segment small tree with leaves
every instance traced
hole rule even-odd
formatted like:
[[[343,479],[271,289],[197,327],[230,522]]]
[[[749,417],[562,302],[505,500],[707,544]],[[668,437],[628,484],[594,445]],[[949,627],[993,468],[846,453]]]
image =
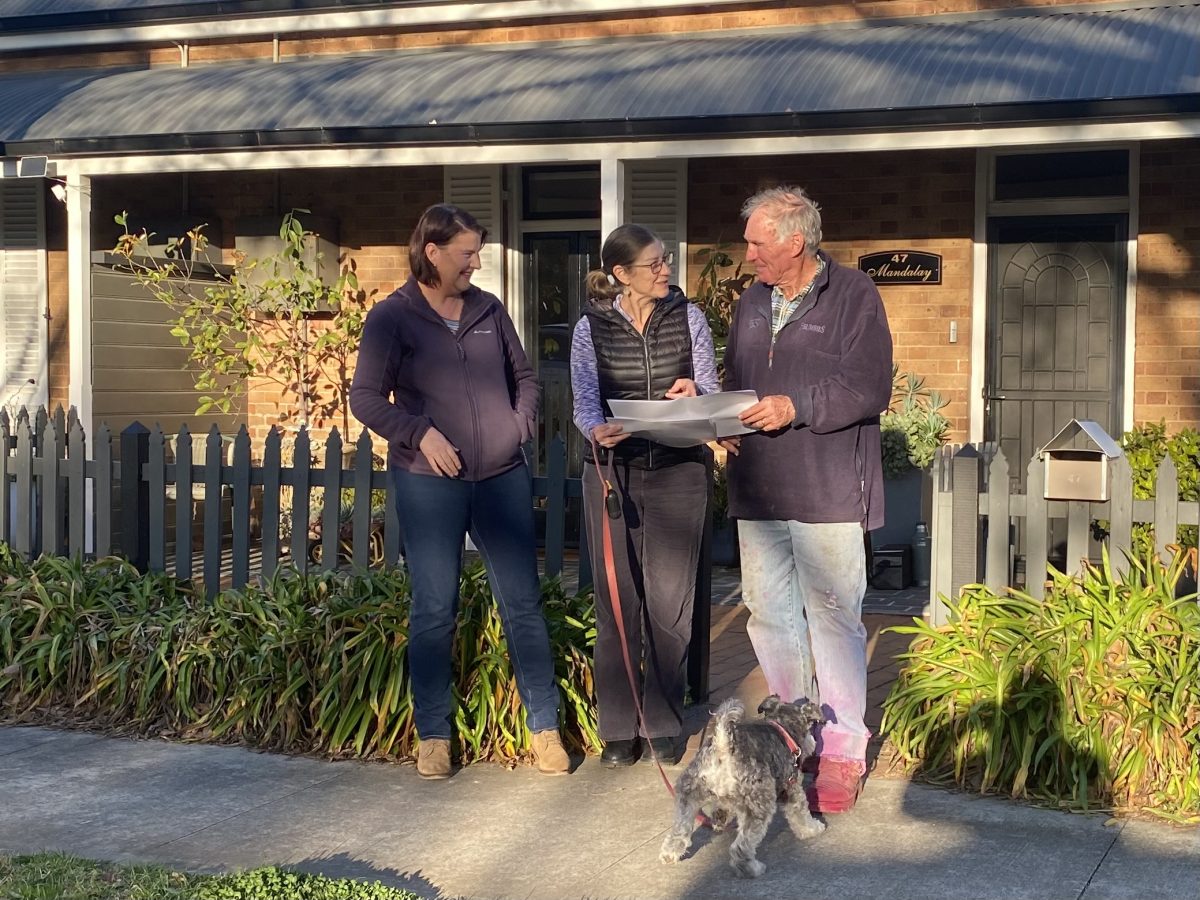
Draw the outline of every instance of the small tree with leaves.
[[[120,271],[125,271],[177,314],[170,331],[189,352],[189,359],[196,367],[193,385],[199,393],[196,415],[218,410],[227,414],[255,379],[279,387],[285,402],[285,417],[307,426],[314,414],[326,418],[340,413],[344,432],[349,428],[350,359],[358,346],[365,318],[365,295],[360,291],[352,262],[344,264],[337,279],[327,284],[318,273],[320,258],[308,259],[305,244],[315,235],[305,230],[297,214],[308,210],[294,210],[283,217],[279,233],[281,247],[275,254],[255,259],[238,253],[230,270],[197,266],[196,257],[209,245],[203,224],[166,240],[165,259],[149,253],[151,233],[131,231],[124,211],[114,219],[124,230],[113,251]]]

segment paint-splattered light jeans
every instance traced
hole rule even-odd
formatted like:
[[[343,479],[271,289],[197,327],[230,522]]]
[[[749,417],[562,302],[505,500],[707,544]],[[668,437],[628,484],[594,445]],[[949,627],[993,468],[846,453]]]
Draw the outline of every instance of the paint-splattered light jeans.
[[[821,729],[817,750],[822,756],[864,760],[870,734],[864,723],[866,700],[866,631],[860,617],[866,582],[863,528],[857,523],[803,523],[795,521],[738,520],[743,598],[751,614],[746,627],[771,692],[788,701],[806,696],[819,702],[829,720]]]

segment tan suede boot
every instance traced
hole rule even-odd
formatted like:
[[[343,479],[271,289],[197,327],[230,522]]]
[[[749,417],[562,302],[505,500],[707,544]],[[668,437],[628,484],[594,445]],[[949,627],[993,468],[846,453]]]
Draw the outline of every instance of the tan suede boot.
[[[546,730],[532,734],[532,747],[539,771],[544,774],[555,775],[562,775],[570,772],[570,761],[561,740],[559,733],[555,730]]]
[[[429,779],[448,779],[452,773],[450,754],[450,740],[434,738],[421,741],[418,747],[416,766],[417,772],[421,777]]]

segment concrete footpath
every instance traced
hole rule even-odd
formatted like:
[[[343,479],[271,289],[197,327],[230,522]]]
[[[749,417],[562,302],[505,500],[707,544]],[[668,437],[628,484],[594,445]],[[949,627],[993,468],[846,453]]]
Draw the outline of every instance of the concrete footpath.
[[[671,820],[671,801],[653,765],[644,762],[626,770],[606,771],[592,757],[568,777],[548,778],[528,768],[468,767],[446,782],[424,782],[410,765],[326,761],[253,752],[240,748],[126,740],[36,727],[0,727],[0,855],[52,850],[125,862],[152,862],[203,873],[278,864],[333,876],[382,881],[433,898],[777,898],[914,900],[1008,898],[1095,900],[1200,897],[1200,829],[1055,812],[873,776],[856,810],[828,818],[829,829],[815,840],[797,842],[778,817],[759,851],[768,872],[755,882],[737,878],[726,864],[731,833],[698,832],[692,855],[675,866],[658,862],[658,849]],[[712,685],[715,701],[734,692],[756,705],[764,690],[744,633],[744,608],[713,609]],[[870,638],[869,723],[877,729],[879,704],[895,674],[895,655],[906,645],[902,636],[880,633],[896,616],[864,616]],[[698,706],[689,717],[692,751],[707,710]]]

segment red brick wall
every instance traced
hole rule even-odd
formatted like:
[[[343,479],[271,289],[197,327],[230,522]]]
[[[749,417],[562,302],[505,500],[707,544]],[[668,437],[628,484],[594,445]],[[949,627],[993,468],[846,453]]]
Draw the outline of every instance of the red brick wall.
[[[702,266],[696,251],[723,243],[737,260],[745,258],[739,209],[744,199],[761,188],[786,182],[804,187],[822,208],[824,249],[839,262],[856,268],[859,255],[886,250],[909,249],[940,254],[943,258],[943,284],[931,286],[882,286],[881,291],[894,339],[894,359],[902,372],[911,371],[925,377],[927,387],[938,391],[951,402],[944,411],[953,424],[952,440],[964,440],[967,434],[971,327],[971,256],[974,215],[974,151],[740,158],[735,166],[725,159],[693,160],[689,169],[689,272],[693,280]],[[958,322],[957,343],[949,343],[949,321]]]
[[[1200,226],[1195,213],[1200,207],[1200,141],[1183,141],[1145,145],[1141,157],[1141,192],[1139,221],[1136,341],[1134,364],[1134,416],[1136,423],[1165,421],[1169,433],[1185,427],[1200,428]]]

